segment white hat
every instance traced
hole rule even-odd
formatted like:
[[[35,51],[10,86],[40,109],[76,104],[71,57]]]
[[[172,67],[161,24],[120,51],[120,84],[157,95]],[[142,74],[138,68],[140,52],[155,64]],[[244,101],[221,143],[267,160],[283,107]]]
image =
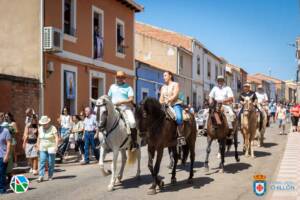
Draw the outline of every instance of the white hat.
[[[42,116],[39,121],[39,124],[42,125],[48,124],[51,120],[48,116]]]
[[[217,77],[217,80],[225,80],[224,76],[220,75]]]

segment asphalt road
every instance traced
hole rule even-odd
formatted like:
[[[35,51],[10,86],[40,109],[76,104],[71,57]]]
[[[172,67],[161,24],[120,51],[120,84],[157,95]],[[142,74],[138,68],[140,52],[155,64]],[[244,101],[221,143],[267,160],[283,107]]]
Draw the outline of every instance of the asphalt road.
[[[37,183],[36,177],[28,175],[31,182],[29,191],[22,194],[17,194],[11,193],[0,196],[0,200],[16,200],[20,199],[25,200],[76,200],[107,199],[111,200],[118,199],[168,199],[187,199],[185,200],[200,199],[232,200],[239,199],[245,200],[262,199],[269,199],[271,195],[267,193],[264,197],[257,197],[253,192],[252,186],[253,182],[253,176],[259,173],[266,175],[268,181],[274,181],[278,169],[278,165],[284,152],[287,135],[279,135],[279,131],[274,124],[267,130],[265,143],[265,147],[255,147],[256,158],[247,158],[243,156],[241,151],[242,137],[239,133],[239,149],[241,161],[237,164],[234,158],[234,151],[229,151],[225,160],[225,173],[219,173],[217,168],[219,164],[219,160],[217,157],[217,142],[213,143],[210,159],[210,171],[206,174],[203,169],[203,163],[205,158],[206,138],[202,137],[197,137],[197,144],[194,183],[190,184],[185,183],[188,176],[188,167],[179,166],[177,172],[177,185],[171,185],[170,182],[171,175],[167,166],[169,162],[167,151],[165,151],[161,168],[160,174],[164,179],[165,185],[164,189],[153,196],[146,195],[152,180],[147,165],[147,157],[146,148],[142,148],[142,171],[141,178],[139,181],[134,177],[136,172],[136,165],[132,166],[126,166],[123,181],[113,192],[108,192],[107,188],[110,178],[101,176],[98,164],[93,164],[82,166],[77,163],[65,164],[56,165],[56,171],[54,180]],[[105,163],[106,168],[110,167],[110,161]]]

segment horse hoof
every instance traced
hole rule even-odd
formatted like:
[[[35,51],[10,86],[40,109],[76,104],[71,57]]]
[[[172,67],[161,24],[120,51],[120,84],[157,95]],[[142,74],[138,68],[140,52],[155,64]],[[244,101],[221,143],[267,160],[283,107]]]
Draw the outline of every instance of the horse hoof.
[[[240,158],[236,158],[236,162],[240,162]]]
[[[187,184],[193,184],[193,180],[194,179],[190,178],[187,180]]]
[[[173,185],[176,184],[177,181],[176,178],[172,178],[171,181],[172,186]]]
[[[155,195],[156,193],[156,189],[148,189],[150,190],[146,193],[149,195]]]
[[[108,191],[110,192],[114,190],[114,186],[110,185],[108,187]]]
[[[162,181],[160,181],[158,187],[159,185],[159,189],[163,189],[164,185],[164,182]]]

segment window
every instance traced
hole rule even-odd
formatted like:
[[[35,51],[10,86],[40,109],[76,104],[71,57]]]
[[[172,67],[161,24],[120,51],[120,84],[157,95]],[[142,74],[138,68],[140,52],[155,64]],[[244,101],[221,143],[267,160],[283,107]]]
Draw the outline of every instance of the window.
[[[89,92],[90,98],[97,99],[101,96],[105,94],[105,74],[102,73],[97,71],[90,70],[89,81],[90,81],[89,84],[90,85],[89,88],[90,91]]]
[[[96,59],[103,59],[104,50],[103,41],[104,43],[103,38],[104,30],[103,32],[104,27],[103,22],[104,22],[103,17],[104,19],[104,15],[102,10],[94,6],[93,7],[93,47],[93,58]]]
[[[179,65],[180,69],[183,69],[183,55],[180,55],[179,60]]]
[[[193,92],[193,107],[196,108],[197,106],[197,93],[195,92]]]
[[[64,33],[73,36],[75,36],[76,32],[76,0],[64,0],[63,10],[64,16],[63,14],[64,19],[63,21]]]
[[[149,90],[146,88],[142,88],[141,93],[142,100],[144,100],[149,94]]]
[[[215,80],[217,80],[219,70],[218,69],[218,65],[216,63],[215,68]],[[221,72],[220,75],[222,74]]]
[[[118,19],[117,18],[116,29],[116,45],[117,55],[121,57],[124,57],[125,53],[125,27],[124,22]]]
[[[207,61],[207,76],[210,80],[211,74],[211,65],[210,61]]]
[[[201,71],[200,58],[198,55],[197,60],[197,74],[200,75]]]

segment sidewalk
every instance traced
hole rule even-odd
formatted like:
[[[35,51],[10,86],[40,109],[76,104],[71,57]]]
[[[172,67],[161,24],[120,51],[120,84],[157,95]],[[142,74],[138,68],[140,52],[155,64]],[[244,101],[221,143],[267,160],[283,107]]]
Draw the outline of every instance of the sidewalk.
[[[287,142],[284,154],[280,164],[279,171],[273,185],[281,185],[281,187],[276,187],[277,189],[273,191],[271,199],[274,200],[300,200],[300,133],[289,133]]]

